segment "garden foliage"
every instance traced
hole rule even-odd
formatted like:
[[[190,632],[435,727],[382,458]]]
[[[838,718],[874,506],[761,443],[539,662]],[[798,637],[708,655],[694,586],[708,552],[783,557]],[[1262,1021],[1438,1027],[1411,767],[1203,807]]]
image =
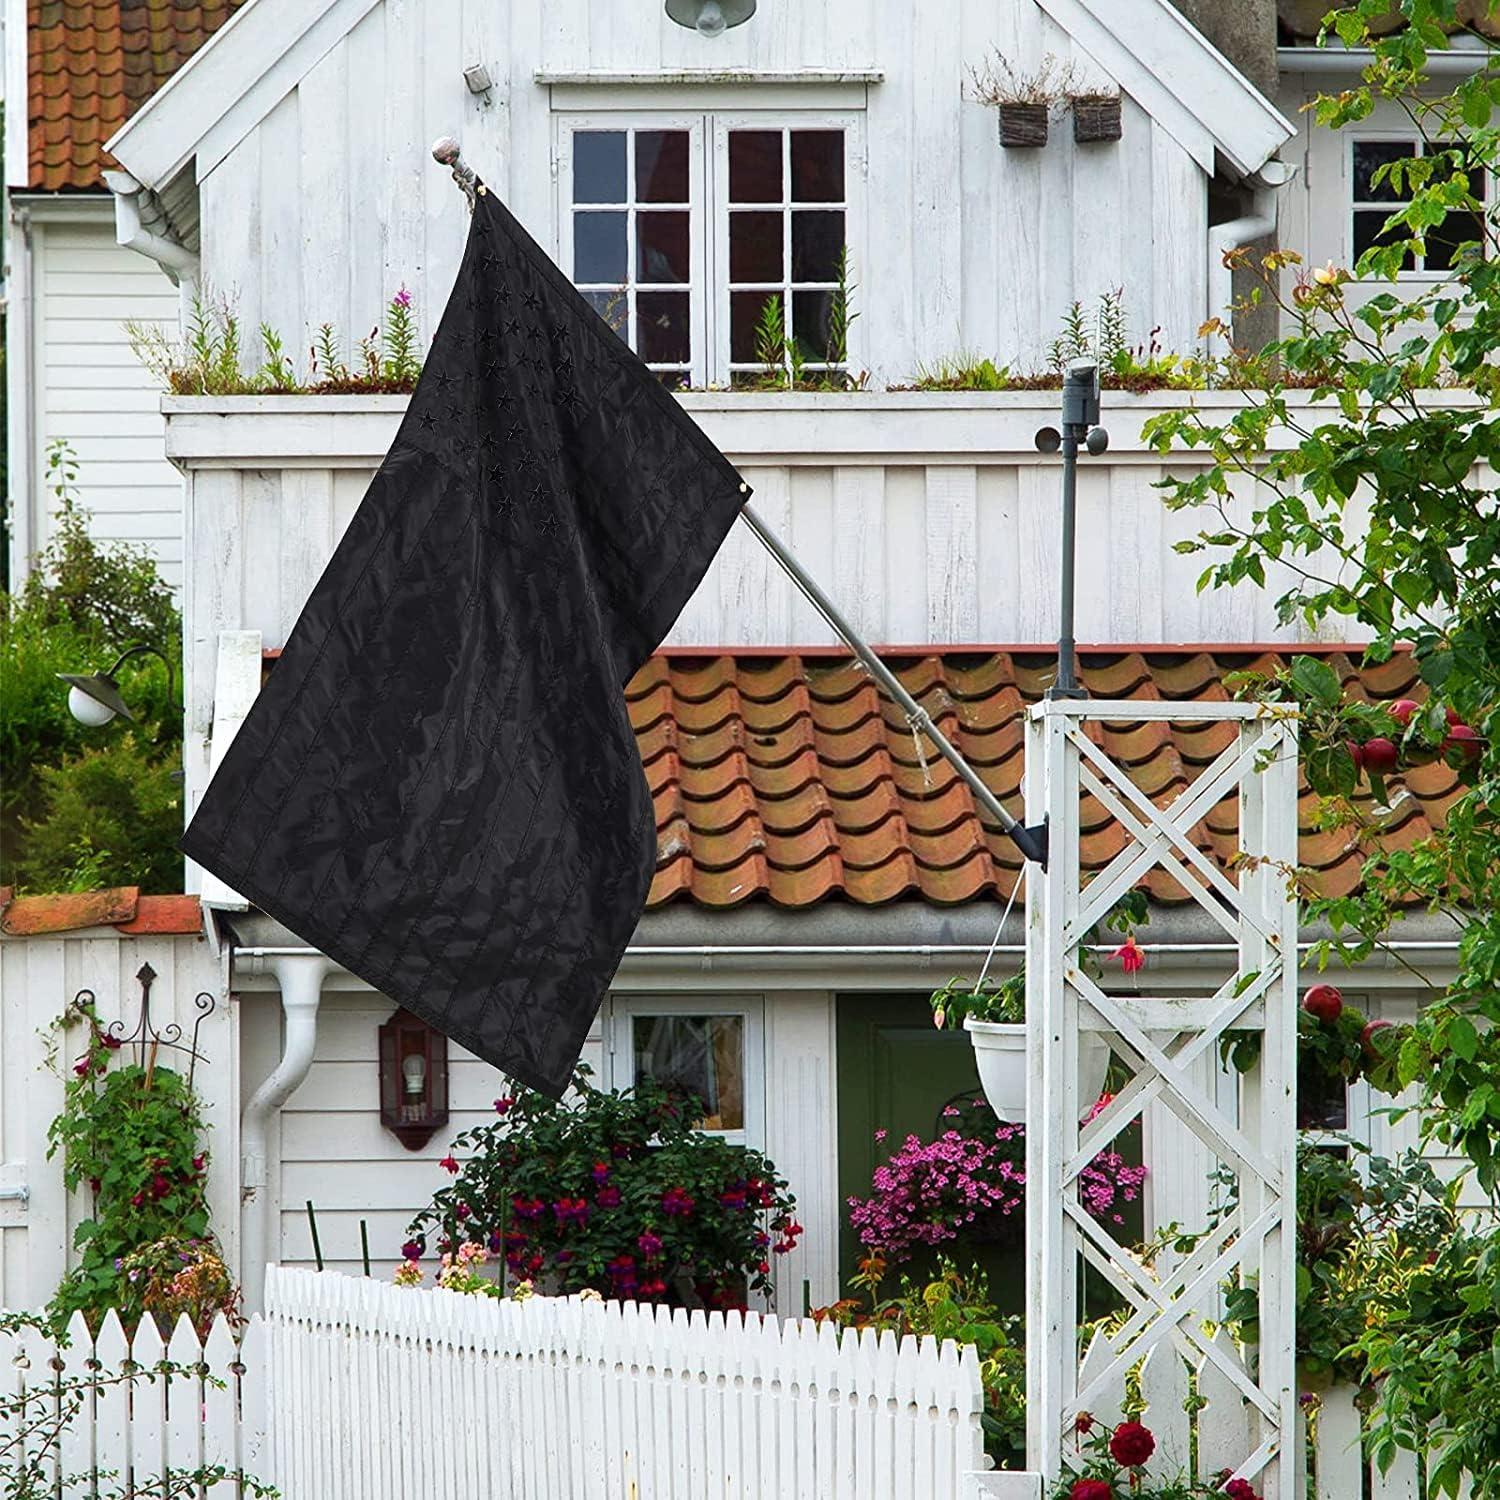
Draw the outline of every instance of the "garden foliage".
[[[1397,1084],[1421,1087],[1427,1137],[1465,1158],[1480,1189],[1500,1187],[1500,744],[1500,515],[1492,474],[1500,456],[1500,243],[1476,186],[1500,168],[1500,76],[1492,66],[1431,82],[1427,62],[1457,18],[1455,0],[1399,0],[1406,28],[1388,34],[1389,0],[1363,0],[1330,18],[1340,42],[1372,51],[1361,82],[1316,104],[1319,123],[1336,128],[1363,120],[1383,101],[1394,101],[1427,140],[1422,154],[1381,167],[1375,180],[1397,199],[1380,240],[1353,269],[1329,265],[1308,274],[1285,252],[1254,259],[1282,308],[1287,333],[1267,351],[1286,375],[1220,424],[1190,409],[1155,418],[1148,431],[1163,453],[1190,446],[1209,462],[1165,481],[1169,506],[1204,513],[1208,525],[1182,549],[1208,554],[1201,586],[1267,585],[1273,565],[1291,570],[1279,603],[1282,618],[1368,640],[1372,663],[1409,649],[1427,690],[1423,703],[1373,704],[1350,702],[1327,664],[1305,664],[1265,692],[1303,706],[1304,770],[1321,800],[1321,818],[1368,853],[1362,892],[1336,901],[1307,894],[1304,917],[1329,922],[1337,935],[1321,957],[1360,960],[1399,933],[1402,913],[1420,908],[1443,919],[1457,944],[1456,977],[1433,991],[1393,1058]],[[1500,1496],[1500,1365],[1495,1361],[1499,1240],[1477,1224],[1443,1242],[1431,1267],[1387,1277],[1357,1350],[1379,1392],[1372,1425],[1377,1455],[1388,1461],[1397,1445],[1432,1448],[1429,1494],[1454,1495],[1465,1475],[1477,1500]],[[1402,810],[1388,777],[1442,758],[1462,780],[1442,826],[1416,842],[1381,839]],[[1450,278],[1394,286],[1397,276],[1431,242],[1453,260]],[[1436,385],[1466,385],[1473,399],[1433,400]],[[1316,407],[1289,397],[1291,385],[1312,385]]]
[[[59,1048],[69,1048],[69,1037],[82,1028],[85,1047],[75,1056],[65,1052],[68,1070],[63,1109],[49,1129],[50,1154],[63,1153],[65,1185],[70,1192],[88,1189],[92,1210],[74,1232],[78,1263],[65,1274],[49,1310],[60,1328],[79,1309],[95,1328],[107,1309],[114,1308],[129,1331],[148,1310],[169,1326],[185,1311],[203,1333],[219,1310],[235,1316],[238,1296],[210,1233],[206,1187],[208,1152],[200,1143],[204,1127],[197,1097],[188,1078],[158,1062],[156,1048],[148,1045],[140,1059],[121,1061],[122,1045],[100,1025],[90,999],[74,1001],[57,1025]]]
[[[681,1306],[743,1307],[748,1291],[770,1293],[771,1257],[792,1250],[802,1232],[786,1184],[763,1154],[697,1129],[697,1102],[647,1081],[619,1093],[596,1089],[587,1065],[579,1065],[571,1095],[559,1102],[528,1089],[496,1100],[496,1121],[458,1135],[445,1162],[454,1179],[413,1222],[404,1254],[418,1266],[429,1249],[453,1256],[469,1241],[500,1257],[508,1278],[531,1280],[541,1290],[570,1294],[589,1288],[606,1295]]]
[[[143,548],[95,542],[76,496],[76,465],[66,444],[58,443],[48,458],[56,509],[53,536],[18,593],[0,597],[0,831],[0,882],[34,890],[75,890],[107,885],[138,885],[149,891],[181,890],[183,868],[175,847],[180,825],[181,722],[166,669],[153,658],[135,658],[121,670],[121,687],[137,724],[88,730],[71,718],[57,673],[103,671],[128,646],[149,641],[170,658],[180,657],[180,618],[170,590]]]

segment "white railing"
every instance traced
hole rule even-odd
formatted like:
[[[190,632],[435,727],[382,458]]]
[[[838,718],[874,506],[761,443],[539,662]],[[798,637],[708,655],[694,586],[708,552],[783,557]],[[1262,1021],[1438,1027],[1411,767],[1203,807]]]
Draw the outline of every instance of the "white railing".
[[[901,1500],[958,1497],[964,1474],[982,1468],[980,1372],[975,1354],[950,1342],[839,1334],[830,1326],[765,1317],[674,1312],[641,1305],[537,1298],[520,1303],[397,1288],[367,1280],[272,1268],[267,1285],[267,1330],[274,1386],[271,1404],[274,1472],[287,1500],[406,1500],[410,1495],[562,1500],[793,1496]]]

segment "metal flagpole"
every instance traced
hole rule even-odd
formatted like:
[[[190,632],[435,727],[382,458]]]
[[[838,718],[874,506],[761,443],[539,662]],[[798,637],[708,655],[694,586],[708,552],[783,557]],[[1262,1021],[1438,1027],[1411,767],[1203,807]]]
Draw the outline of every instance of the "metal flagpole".
[[[905,716],[914,733],[926,737],[970,789],[982,813],[1010,837],[1026,859],[1047,867],[1047,824],[1027,826],[1013,817],[956,747],[938,729],[927,712],[857,632],[781,540],[747,501],[741,508],[740,518]],[[439,163],[448,167],[473,209],[475,192],[484,190],[472,169],[463,160],[457,140],[445,136],[433,144],[432,155]],[[741,487],[748,496],[748,484]]]

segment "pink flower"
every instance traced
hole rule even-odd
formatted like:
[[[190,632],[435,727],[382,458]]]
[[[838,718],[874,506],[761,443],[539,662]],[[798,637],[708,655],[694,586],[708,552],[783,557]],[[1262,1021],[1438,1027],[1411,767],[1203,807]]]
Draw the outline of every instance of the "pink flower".
[[[637,1237],[637,1245],[643,1256],[649,1260],[657,1255],[663,1247],[663,1240],[649,1229]]]
[[[1112,953],[1111,957],[1120,961],[1123,970],[1127,975],[1137,973],[1145,964],[1145,954],[1136,944],[1133,934],[1127,936],[1125,942]]]
[[[75,1064],[73,1070],[78,1077],[88,1077],[92,1071],[92,1063],[90,1058],[86,1057]]]
[[[591,1174],[594,1181],[597,1185],[603,1185],[610,1178],[611,1170],[609,1163],[602,1161],[596,1161],[593,1166]]]
[[[459,1170],[459,1163],[451,1154],[441,1159],[438,1164],[441,1168],[452,1174],[456,1174]]]
[[[405,309],[409,308],[411,303],[411,294],[407,288],[403,284],[393,298],[393,302],[395,305]]]
[[[596,1195],[596,1203],[600,1208],[609,1209],[618,1207],[621,1201],[621,1194],[618,1188],[611,1186],[607,1186],[600,1189]]]
[[[695,1199],[680,1187],[672,1186],[662,1195],[661,1204],[663,1212],[670,1216],[686,1217],[692,1213],[695,1206]]]
[[[106,1034],[101,1037],[102,1044],[105,1048],[111,1050],[118,1050],[123,1046],[123,1042],[121,1038]]]
[[[515,1103],[515,1099],[511,1096],[503,1096],[494,1100],[494,1108],[497,1114],[502,1117],[508,1113]]]

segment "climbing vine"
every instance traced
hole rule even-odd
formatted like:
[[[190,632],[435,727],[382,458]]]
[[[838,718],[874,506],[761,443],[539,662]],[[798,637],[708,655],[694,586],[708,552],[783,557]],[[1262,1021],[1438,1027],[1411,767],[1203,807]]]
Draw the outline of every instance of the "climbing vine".
[[[144,1312],[188,1311],[196,1322],[220,1308],[233,1315],[237,1296],[210,1233],[206,1183],[208,1152],[200,1143],[204,1127],[199,1101],[188,1078],[158,1062],[156,1044],[147,1044],[139,1061],[120,1063],[121,1043],[102,1028],[92,1001],[82,998],[73,1001],[55,1026],[68,1063],[63,1108],[49,1129],[49,1157],[62,1152],[67,1190],[88,1189],[92,1209],[73,1235],[79,1263],[64,1275],[49,1310],[60,1322],[81,1309],[93,1324],[112,1306],[130,1328]],[[83,1029],[84,1049],[74,1056],[68,1040]]]

